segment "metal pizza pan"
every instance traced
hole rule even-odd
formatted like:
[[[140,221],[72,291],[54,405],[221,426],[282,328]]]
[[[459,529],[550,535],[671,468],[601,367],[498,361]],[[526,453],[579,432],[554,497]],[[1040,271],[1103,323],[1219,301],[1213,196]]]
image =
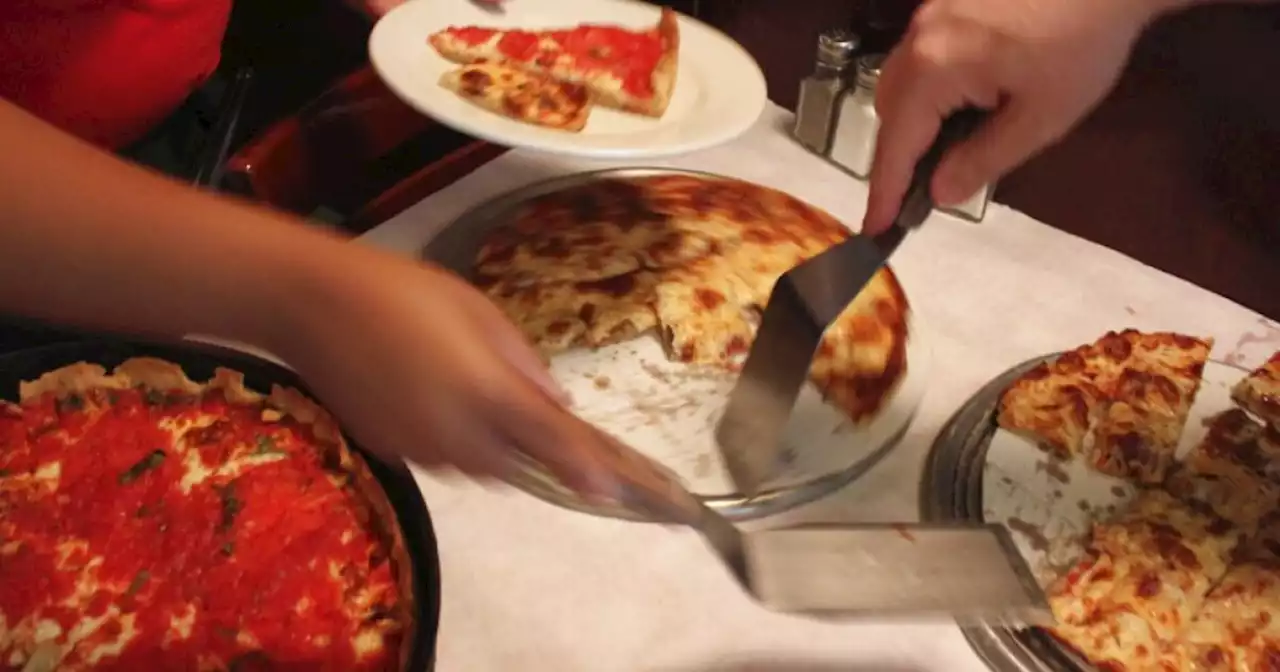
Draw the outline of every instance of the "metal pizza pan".
[[[242,352],[208,344],[166,345],[106,337],[78,340],[0,353],[0,399],[16,400],[20,381],[35,379],[51,370],[82,361],[111,368],[132,357],[156,357],[178,364],[194,380],[208,380],[216,368],[223,367],[242,372],[248,389],[266,392],[275,384],[292,387],[309,394],[306,386],[295,373],[279,365]],[[388,462],[348,439],[349,446],[362,456],[392,504],[411,561],[416,611],[406,670],[416,672],[434,669],[441,604],[441,574],[437,543],[429,511],[414,478],[403,462]]]
[[[1058,358],[1060,352],[1027,360],[992,379],[955,412],[939,433],[926,460],[919,492],[922,521],[1003,523],[1013,529],[1019,550],[1026,557],[1042,586],[1046,586],[1077,558],[1092,521],[1127,501],[1134,493],[1132,487],[1106,476],[1088,471],[1082,464],[1062,462],[996,426],[995,417],[1000,396],[1019,376],[1040,364]],[[1013,628],[993,621],[960,628],[978,655],[997,672],[1096,672],[1096,668],[1043,631],[1035,628]],[[1204,437],[1204,419],[1230,407],[1229,386],[1248,372],[1234,365],[1211,359],[1205,366],[1203,380],[1178,450],[1181,458]]]
[[[668,360],[655,334],[645,334],[631,341],[594,350],[578,349],[553,357],[552,372],[573,397],[577,414],[613,433],[678,474],[694,494],[732,520],[747,520],[778,514],[833,493],[865,473],[891,450],[908,426],[924,394],[931,354],[917,313],[908,317],[907,371],[883,409],[870,420],[856,426],[823,401],[812,386],[797,404],[792,426],[805,427],[794,440],[824,442],[818,450],[801,451],[816,458],[751,498],[737,492],[722,461],[713,432],[734,381],[733,374],[700,372]],[[509,223],[522,206],[538,197],[600,181],[678,175],[715,180],[738,179],[706,172],[662,168],[622,168],[582,172],[541,181],[504,193],[463,213],[425,243],[420,256],[470,280],[474,259],[488,233]],[[638,520],[641,516],[622,507],[585,502],[539,469],[523,470],[515,484],[535,496],[564,507],[597,515]]]

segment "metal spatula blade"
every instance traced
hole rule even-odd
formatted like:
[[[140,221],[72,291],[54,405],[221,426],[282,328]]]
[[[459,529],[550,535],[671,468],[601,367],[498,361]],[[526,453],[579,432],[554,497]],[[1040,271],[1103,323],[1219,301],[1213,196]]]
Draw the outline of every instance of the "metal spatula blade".
[[[905,239],[908,232],[920,226],[934,207],[930,194],[930,182],[944,151],[975,131],[984,115],[976,110],[964,110],[945,121],[936,140],[918,164],[895,224],[877,237],[857,235],[809,259],[783,274],[774,286],[748,357],[717,429],[717,438],[728,470],[737,487],[746,495],[757,495],[769,482],[782,474],[797,457],[788,453],[782,438],[801,388],[807,380],[814,356],[824,332],[851,303]]]
[[[825,616],[921,618],[949,617],[964,623],[981,621],[1020,625],[1046,624],[1053,621],[1044,595],[1006,529],[996,525],[851,524],[809,526],[746,532],[690,494],[672,473],[620,443],[612,441],[611,467],[621,480],[620,503],[655,520],[690,526],[700,533],[742,587],[766,607],[779,611]]]
[[[1011,625],[1043,625],[1053,622],[1045,597],[1007,531],[998,525],[937,526],[886,524],[812,526],[744,533],[746,575],[750,590],[764,605],[779,611],[827,616],[854,617],[952,618],[964,624],[995,621]]]

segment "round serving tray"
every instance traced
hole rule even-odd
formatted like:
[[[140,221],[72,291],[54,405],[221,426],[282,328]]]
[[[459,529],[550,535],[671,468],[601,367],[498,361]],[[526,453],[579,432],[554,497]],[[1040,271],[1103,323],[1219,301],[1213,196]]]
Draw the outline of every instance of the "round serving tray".
[[[777,514],[825,496],[841,488],[865,473],[889,452],[908,427],[923,396],[931,354],[921,334],[920,319],[913,313],[908,324],[909,336],[907,348],[908,372],[882,412],[869,422],[840,436],[856,459],[830,467],[813,470],[750,498],[732,491],[731,486],[719,485],[701,487],[686,476],[691,470],[686,463],[683,469],[658,458],[690,481],[690,487],[706,504],[732,519],[745,520]],[[490,231],[509,223],[517,210],[528,201],[551,193],[602,180],[624,180],[666,175],[680,175],[710,179],[737,179],[711,173],[663,168],[622,168],[584,172],[544,180],[504,193],[464,213],[427,241],[420,255],[469,280],[475,255]],[[707,426],[719,417],[710,404],[689,402],[690,398],[719,394],[694,377],[668,370],[666,374],[652,376],[660,381],[654,391],[659,397],[674,387],[703,385],[701,395],[690,393],[679,398],[643,399],[638,403],[668,407],[663,420],[684,413],[679,426],[697,434],[697,440],[708,435]],[[535,496],[563,507],[603,516],[642,521],[642,516],[622,507],[590,503],[579,498],[541,470],[525,470],[514,479],[517,486]],[[595,355],[586,351],[570,351],[553,360],[553,369],[565,384],[582,384],[594,365],[584,362]],[[650,348],[623,346],[598,358],[614,363],[659,353],[656,359],[617,379],[643,378],[652,364],[666,364],[655,339]],[[618,396],[583,417],[607,424],[629,414],[637,417],[636,404]],[[623,438],[657,444],[652,428],[655,422],[651,413],[645,421],[635,421],[628,427],[608,427]],[[587,385],[575,398],[601,396],[602,392]],[[667,453],[667,459],[694,460],[687,455],[674,456]],[[685,438],[689,433],[667,432],[670,437]]]
[[[1035,468],[1009,472],[1010,443],[992,441],[998,435],[995,419],[1000,396],[1017,378],[1039,364],[1056,359],[1060,352],[1021,363],[987,383],[948,420],[936,439],[926,462],[920,489],[921,519],[931,522],[1005,522],[986,518],[1018,510],[1006,507],[991,509],[992,501],[1006,498],[1005,488],[1013,483],[1021,487],[1044,489],[1046,480],[1063,489],[1050,495],[1066,509],[1073,509],[1082,490],[1073,488],[1069,470],[1093,474],[1082,465],[1064,463],[1039,475],[1042,454],[1029,446],[1018,454],[1036,462]],[[962,627],[962,631],[978,655],[997,672],[1094,672],[1097,669],[1038,628],[1011,628],[1001,623],[988,622]],[[1190,448],[1198,443],[1204,431],[1202,420],[1230,405],[1229,382],[1248,373],[1240,367],[1211,359],[1205,368],[1200,389],[1180,447]],[[1085,527],[1074,528],[1084,534],[1096,510],[1078,512]],[[995,483],[984,483],[987,474],[1001,474]],[[995,470],[988,467],[989,457],[996,459]],[[989,493],[984,492],[984,484],[994,489]],[[1057,528],[1059,534],[1067,533],[1066,528]],[[1113,496],[1123,496],[1110,487]],[[1029,524],[1019,515],[1018,522]],[[1071,490],[1065,497],[1061,490]],[[1053,569],[1055,577],[1061,567]]]
[[[20,381],[36,379],[45,372],[81,361],[98,364],[109,369],[132,357],[157,357],[176,363],[194,380],[211,378],[217,366],[243,372],[247,388],[266,392],[275,384],[308,390],[295,373],[278,365],[234,350],[208,345],[171,346],[110,339],[95,339],[56,344],[0,353],[0,399],[15,401]],[[386,493],[394,509],[412,565],[416,614],[406,671],[416,672],[434,669],[441,600],[441,579],[437,544],[429,512],[413,476],[403,463],[388,463],[349,440],[349,445],[362,456]]]
[[[999,400],[1005,389],[1024,373],[1043,362],[1055,359],[1058,354],[1034,358],[1016,366],[987,383],[949,419],[935,440],[926,462],[920,489],[921,519],[927,522],[985,522],[983,511],[983,476],[988,447],[997,427],[994,419]],[[976,652],[990,668],[999,672],[1080,672],[1096,670],[1037,628],[1011,628],[992,623],[963,626],[961,630]]]

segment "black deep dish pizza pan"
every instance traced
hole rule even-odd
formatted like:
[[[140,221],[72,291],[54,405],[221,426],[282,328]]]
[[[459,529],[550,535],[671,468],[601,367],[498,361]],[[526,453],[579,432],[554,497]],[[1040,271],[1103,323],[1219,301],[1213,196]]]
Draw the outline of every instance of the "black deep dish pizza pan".
[[[305,392],[307,388],[293,372],[276,364],[237,351],[201,344],[175,346],[109,339],[94,339],[43,346],[0,354],[0,399],[16,400],[20,381],[35,379],[45,372],[82,361],[100,365],[110,369],[129,358],[142,356],[162,358],[180,365],[189,377],[198,381],[208,380],[219,366],[243,372],[247,388],[267,393],[273,384],[295,387]],[[415,631],[407,634],[412,637],[407,670],[415,672],[433,670],[438,631],[441,589],[438,549],[429,512],[411,473],[403,463],[388,464],[352,442],[351,447],[363,456],[385,491],[395,511],[411,561],[416,602]]]

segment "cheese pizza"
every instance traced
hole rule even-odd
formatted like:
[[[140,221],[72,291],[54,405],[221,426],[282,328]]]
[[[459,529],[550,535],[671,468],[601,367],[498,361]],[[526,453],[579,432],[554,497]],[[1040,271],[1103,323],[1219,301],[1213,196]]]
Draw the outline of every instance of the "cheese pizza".
[[[1018,379],[1001,398],[997,422],[1004,428],[1029,436],[1063,457],[1081,457],[1100,472],[1146,484],[1161,484],[1174,462],[1174,454],[1196,396],[1212,341],[1170,333],[1145,333],[1127,330],[1108,333],[1097,341],[1061,355],[1056,361],[1039,365]]]
[[[616,26],[592,24],[536,31],[514,29],[506,30],[473,26],[449,27],[431,35],[427,41],[445,58],[463,64],[484,60],[506,62],[515,67],[585,87],[594,101],[604,106],[660,118],[668,107],[675,84],[678,69],[679,35],[677,14],[668,8],[662,8],[659,23],[645,30],[632,30]]]
[[[75,363],[21,385],[19,402],[0,404],[0,669],[24,671],[106,669],[270,670],[275,669],[397,670],[402,667],[414,614],[410,568],[393,509],[366,464],[345,443],[332,417],[298,391],[276,386],[267,396],[247,389],[240,374],[222,368],[206,383],[192,382],[176,364],[136,357],[108,372],[98,365]]]
[[[542,74],[525,71],[500,62],[480,61],[446,72],[439,81],[442,86],[479,107],[519,121],[572,132],[580,131],[585,125],[590,113],[590,102],[586,90],[580,85],[556,80]]]
[[[525,204],[509,223],[488,233],[474,261],[474,280],[547,357],[574,347],[600,347],[655,330],[672,360],[730,370],[739,366],[753,341],[761,313],[780,274],[849,236],[848,230],[826,213],[780,192],[732,179],[685,175],[663,175],[646,178],[601,180],[538,197]],[[892,272],[883,268],[828,330],[812,363],[811,378],[828,399],[856,421],[873,416],[884,405],[906,373],[907,301]]]
[[[1084,559],[1049,589],[1049,600],[1059,624],[1050,631],[1103,669],[1159,669],[1153,665],[1190,622],[1215,582],[1226,573],[1232,550],[1240,543],[1240,533],[1213,515],[1199,512],[1159,490],[1141,493],[1130,508],[1116,520],[1096,525]]]
[[[1244,408],[1280,431],[1280,352],[1277,352],[1262,366],[1235,386],[1232,391],[1233,398]]]
[[[1278,357],[1233,387],[1238,405],[1209,418],[1204,438],[1180,461],[1175,453],[1208,356],[1209,341],[1171,334],[1145,334],[1131,330],[1115,333],[1063,355],[1021,377],[1005,392],[997,420],[1066,455],[1084,457],[1097,470],[1125,478],[1140,486],[1137,497],[1117,516],[1095,522],[1082,559],[1049,588],[1049,601],[1058,623],[1047,632],[1099,669],[1118,671],[1280,670],[1280,511],[1280,432],[1256,420],[1255,387]],[[1060,403],[1073,393],[1077,404]]]

